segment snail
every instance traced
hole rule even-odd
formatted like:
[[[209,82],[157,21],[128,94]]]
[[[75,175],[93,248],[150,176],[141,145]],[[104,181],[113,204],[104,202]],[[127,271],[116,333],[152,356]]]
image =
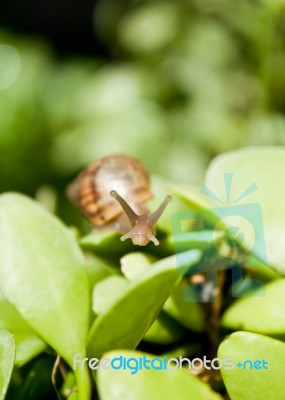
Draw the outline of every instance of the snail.
[[[171,200],[171,196],[166,196],[164,200],[154,213],[150,214],[145,204],[153,196],[150,190],[149,174],[141,162],[133,157],[126,155],[113,155],[104,157],[94,162],[79,174],[71,184],[67,188],[68,197],[80,208],[90,222],[97,227],[102,227],[107,226],[116,230],[123,234],[121,238],[122,241],[130,238],[135,245],[144,246],[151,241],[157,246],[159,243],[154,234],[156,224],[167,205]]]

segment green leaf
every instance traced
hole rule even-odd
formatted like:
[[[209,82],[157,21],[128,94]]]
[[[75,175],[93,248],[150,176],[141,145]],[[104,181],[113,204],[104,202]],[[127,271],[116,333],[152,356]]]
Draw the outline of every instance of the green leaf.
[[[0,329],[0,400],[4,399],[7,391],[11,376],[13,368],[15,355],[15,344],[13,336],[7,331],[3,329]]]
[[[121,270],[125,277],[130,280],[134,280],[135,279],[139,276],[147,271],[155,261],[155,258],[147,254],[146,254],[139,252],[134,252],[126,254],[122,257],[120,261],[121,263]]]
[[[19,367],[25,364],[40,354],[45,350],[47,346],[45,342],[39,338],[36,334],[31,332],[16,332],[15,335],[16,350],[15,367]]]
[[[211,163],[206,176],[206,186],[224,202],[224,206],[215,203],[217,213],[232,216],[230,224],[224,218],[223,222],[228,225],[239,227],[240,233],[244,233],[243,246],[255,254],[264,261],[267,261],[281,273],[285,273],[285,248],[284,244],[285,228],[284,189],[284,177],[281,171],[285,170],[285,149],[281,147],[267,147],[262,148],[248,148],[224,154],[218,157]],[[227,198],[224,178],[224,174],[232,174],[232,183],[228,203],[223,211]],[[252,184],[256,185],[257,191],[249,191],[248,195],[237,200]],[[264,230],[265,244],[262,239],[262,230]],[[259,214],[259,205],[261,208],[262,218]]]
[[[155,320],[146,334],[143,339],[145,341],[160,344],[158,345],[165,344],[169,344],[177,341],[186,336],[186,329],[184,328],[173,319],[166,314],[165,312],[161,311],[158,316]]]
[[[186,327],[199,332],[203,331],[204,321],[203,314],[199,304],[196,302],[186,302],[184,298],[184,290],[190,286],[186,279],[182,279],[182,281],[175,287],[170,296],[166,301],[163,307],[165,313],[161,312],[143,339],[153,342],[170,343],[182,336],[185,331],[180,324]],[[127,255],[121,258],[121,270],[128,279],[133,280],[152,268],[153,258],[150,256],[137,252],[127,254]],[[181,324],[175,323],[175,320],[179,322]],[[193,293],[193,300],[194,298],[194,291]]]
[[[90,331],[88,343],[88,354],[92,357],[99,357],[105,352],[120,347],[134,349],[146,333],[157,316],[167,298],[177,283],[182,277],[181,272],[176,265],[176,256],[171,256],[153,264],[152,268],[141,277],[130,283],[126,291],[118,299],[110,309],[96,319]],[[196,250],[185,252],[184,265],[180,267],[188,268],[199,260],[200,256],[200,252]]]
[[[195,302],[186,302],[184,298],[184,292],[187,287],[188,290],[190,285],[187,279],[182,279],[172,292],[170,296],[166,301],[163,307],[164,315],[159,314],[159,315],[144,338],[150,341],[159,341],[158,338],[165,342],[169,342],[174,341],[176,336],[177,338],[182,335],[183,331],[180,324],[188,328],[199,332],[203,331],[204,323],[204,317],[199,303]],[[142,253],[136,253],[130,253],[121,258],[122,272],[131,280],[135,279],[153,267],[151,263],[152,258]],[[175,323],[173,319],[179,322],[174,329]],[[177,329],[177,335],[174,334],[173,330]],[[193,301],[195,297],[195,294],[193,290]],[[167,314],[172,317],[173,318],[168,318]]]
[[[171,295],[167,300],[163,308],[170,316],[179,322],[184,326],[194,331],[198,332],[202,332],[205,328],[204,319],[204,313],[199,302],[195,301],[195,292],[192,288],[187,278],[181,280],[181,281],[173,291]],[[193,293],[193,302],[187,302],[184,297],[186,289],[188,297],[192,291]]]
[[[114,275],[118,275],[120,272],[117,267],[114,267],[114,266],[103,259],[94,255],[89,253],[87,257],[86,258],[86,265],[85,265],[89,283],[89,286],[91,290],[93,289],[94,285],[103,279],[109,276]]]
[[[175,249],[176,253],[178,252],[185,251],[190,248],[196,248],[205,251],[210,250],[213,246],[213,242],[212,244],[213,236],[212,238],[213,231],[205,230],[188,230],[177,233],[175,231],[172,236],[168,236],[165,241],[168,248]]]
[[[257,334],[246,332],[235,332],[222,342],[218,351],[218,357],[221,359],[229,357],[234,359],[235,368],[230,370],[221,369],[222,376],[231,400],[247,400],[249,399],[256,400],[281,399],[285,391],[285,382],[282,370],[282,367],[285,363],[285,344],[277,340]],[[254,368],[254,362],[257,360],[262,361],[255,364],[259,369]],[[243,365],[240,367],[236,366],[239,362]],[[263,365],[263,360],[268,363]],[[250,361],[245,363],[246,359]],[[265,370],[264,366],[269,368]]]
[[[277,279],[280,279],[280,274],[274,269],[268,265],[266,264],[257,257],[254,254],[250,253],[247,258],[245,266],[246,270],[251,273],[253,277],[262,281],[262,282],[266,282]]]
[[[63,396],[68,398],[68,400],[77,400],[77,394],[74,390],[74,388],[76,385],[74,373],[73,372],[75,371],[71,371],[67,372],[65,379],[61,388],[60,392]]]
[[[178,369],[169,371],[163,370],[154,370],[139,369],[135,375],[130,372],[135,372],[134,369],[122,369],[116,370],[111,368],[107,369],[98,369],[98,387],[101,400],[115,400],[119,399],[132,400],[134,399],[139,400],[155,400],[159,399],[170,400],[176,399],[183,400],[195,399],[196,400],[222,400],[220,395],[212,391],[210,387],[199,379],[187,371]],[[129,364],[133,366],[139,363],[139,359],[145,356],[148,360],[155,361],[154,365],[159,366],[159,357],[154,357],[149,354],[136,351],[127,351],[121,350],[104,354],[105,357],[111,360],[120,356],[133,361]],[[119,365],[117,360],[116,365]]]
[[[126,290],[129,284],[128,280],[121,276],[113,275],[106,278],[97,283],[94,287],[92,295],[92,308],[95,314],[100,315],[107,311]]]
[[[222,325],[228,328],[234,329],[245,330],[271,335],[285,334],[285,320],[284,316],[285,304],[285,299],[284,295],[285,289],[285,279],[278,279],[280,280],[273,281],[254,291],[249,292],[248,298],[239,299],[230,306],[227,309],[222,318]]]
[[[5,296],[16,308],[21,315],[41,338],[42,338],[60,354],[71,366],[74,354],[80,352],[84,354],[85,350],[89,319],[89,290],[83,257],[72,233],[58,220],[38,204],[23,195],[15,194],[5,194],[0,197],[0,258],[1,262],[0,273],[0,287]],[[89,388],[87,370],[78,370],[79,398],[85,399],[89,398]]]
[[[7,330],[14,335],[16,346],[16,351],[15,364],[17,367],[21,366],[26,363],[39,354],[46,348],[46,344],[39,338],[31,328],[20,315],[13,305],[8,302],[3,296],[0,291],[0,328]]]
[[[106,257],[112,260],[121,255],[125,254],[131,247],[129,241],[121,242],[120,239],[120,235],[116,232],[112,230],[94,230],[85,236],[81,238],[80,243],[83,249],[94,251],[97,255]],[[110,252],[110,248],[112,248],[112,252]]]

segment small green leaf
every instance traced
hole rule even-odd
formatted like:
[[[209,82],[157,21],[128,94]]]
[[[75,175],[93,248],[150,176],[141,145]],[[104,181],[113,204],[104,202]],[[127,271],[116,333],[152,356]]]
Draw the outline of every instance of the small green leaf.
[[[115,400],[119,399],[130,400],[155,400],[159,399],[170,400],[176,399],[183,400],[195,399],[196,400],[222,400],[220,395],[212,391],[210,387],[198,378],[187,371],[178,369],[170,371],[153,369],[154,370],[139,369],[136,374],[132,374],[135,365],[139,364],[139,360],[144,356],[157,367],[160,364],[159,357],[154,357],[149,354],[136,351],[128,351],[120,350],[104,354],[105,357],[111,360],[121,356],[126,359],[131,360],[132,370],[128,368],[117,370],[111,368],[98,370],[98,387],[101,400]]]
[[[61,388],[60,392],[63,396],[69,400],[77,400],[77,394],[74,390],[76,383],[74,373],[74,371],[70,371],[68,372],[67,373],[65,379]]]
[[[195,297],[194,289],[191,288],[191,284],[184,278],[173,291],[171,295],[167,300],[163,308],[170,316],[179,322],[184,326],[194,331],[198,332],[202,332],[204,329],[204,313],[202,312],[201,305],[199,302],[194,301]],[[184,297],[186,289],[188,291],[187,295],[189,296],[190,291],[193,290],[193,302],[187,302]]]
[[[253,254],[251,252],[249,255],[248,253],[247,261],[244,267],[248,271],[256,278],[261,280],[262,282],[266,282],[277,279],[280,279],[280,274],[273,268],[267,264],[262,261],[257,257]]]
[[[155,259],[154,257],[140,252],[134,252],[124,255],[121,259],[121,270],[125,277],[130,280],[134,280],[135,279],[139,276],[147,271],[151,266],[154,263]]]
[[[262,335],[246,332],[235,332],[222,342],[218,351],[218,356],[220,359],[227,358],[234,358],[235,369],[221,369],[222,376],[231,400],[246,400],[250,399],[255,400],[282,399],[285,392],[285,382],[282,367],[285,363],[285,343]],[[236,365],[240,362],[241,366]]]
[[[205,230],[191,230],[183,232],[175,233],[173,235],[167,237],[165,241],[168,248],[175,248],[176,253],[179,252],[185,251],[190,248],[196,248],[205,251],[213,247],[213,231]]]
[[[184,328],[173,319],[166,314],[165,312],[161,311],[158,316],[155,320],[146,334],[143,339],[145,341],[160,344],[158,345],[165,344],[169,344],[178,341],[186,335],[186,329]]]
[[[87,258],[87,260],[86,265],[85,265],[88,278],[89,284],[90,289],[92,290],[95,284],[105,278],[112,275],[116,275],[120,274],[120,272],[117,267],[114,267],[114,266],[103,259],[94,255],[89,253],[86,258]]]
[[[101,256],[111,261],[115,261],[117,257],[121,256],[130,250],[132,246],[130,241],[120,241],[120,235],[116,231],[112,230],[96,230],[94,229],[88,234],[80,239],[80,244],[84,250],[93,251],[96,255]],[[109,250],[112,249],[112,252]]]
[[[195,331],[200,332],[204,330],[204,317],[199,303],[195,302],[186,302],[184,298],[184,293],[185,289],[191,286],[185,277],[174,289],[172,293],[163,306],[163,310],[172,317],[169,325],[166,314],[160,321],[160,314],[148,332],[145,337],[148,340],[152,341],[157,337],[165,337],[165,340],[173,340],[174,336],[170,328],[174,323],[173,319],[177,321],[184,326]],[[131,280],[136,278],[152,268],[151,262],[152,258],[142,253],[129,253],[121,259],[122,270]],[[182,335],[181,326],[177,324],[177,329]],[[193,300],[195,297],[194,290],[193,292]]]
[[[180,271],[176,265],[176,256],[171,256],[160,261],[154,264],[150,270],[141,277],[130,283],[127,289],[106,313],[100,315],[95,321],[90,331],[88,343],[88,354],[92,357],[99,357],[105,352],[120,347],[134,349],[146,333],[157,316],[167,298],[175,286],[182,276]],[[180,267],[189,267],[200,259],[200,252],[196,250],[192,250],[185,254],[185,265]]]
[[[32,359],[44,351],[47,347],[45,342],[38,337],[35,333],[29,332],[21,333],[16,331],[15,336],[16,350],[15,367],[19,367],[25,364]]]
[[[89,319],[89,290],[83,257],[73,235],[64,225],[41,206],[24,196],[17,194],[3,194],[0,199],[0,258],[1,262],[0,271],[0,287],[5,296],[16,308],[21,315],[41,338],[42,338],[60,354],[71,366],[74,354],[80,352],[84,354],[85,350]],[[89,399],[89,388],[87,370],[79,370],[77,375],[79,388],[79,399]]]
[[[92,308],[95,314],[100,315],[107,311],[116,301],[127,289],[129,283],[127,279],[121,276],[113,275],[106,278],[97,283],[94,287],[92,295]]]
[[[190,284],[186,282],[186,279],[182,279],[165,303],[163,309],[166,313],[158,316],[157,318],[145,336],[145,340],[154,341],[159,341],[158,337],[165,343],[174,341],[177,336],[177,338],[182,335],[184,331],[181,326],[182,325],[192,330],[200,332],[203,330],[204,322],[204,318],[200,306],[197,302],[186,302],[184,298],[184,290],[190,286]],[[129,279],[134,279],[141,275],[151,268],[152,266],[151,262],[152,258],[142,253],[129,253],[121,259],[122,271],[127,275]],[[174,333],[175,320],[179,322],[176,327],[177,332]],[[168,318],[167,314],[172,317],[173,318]],[[193,293],[193,300],[194,298],[194,291]]]
[[[39,338],[31,328],[20,315],[13,305],[8,302],[3,296],[0,291],[0,327],[7,330],[14,335],[16,346],[16,351],[15,364],[17,367],[21,366],[26,363],[39,354],[46,348],[46,344]]]
[[[15,355],[15,344],[13,336],[7,331],[3,329],[0,329],[0,400],[4,399],[7,391],[11,376],[13,368]]]
[[[284,316],[285,304],[285,299],[284,295],[285,289],[285,279],[280,279],[269,283],[254,291],[249,292],[249,297],[237,300],[227,309],[222,318],[222,325],[228,328],[234,329],[245,330],[271,335],[285,334],[285,320]]]

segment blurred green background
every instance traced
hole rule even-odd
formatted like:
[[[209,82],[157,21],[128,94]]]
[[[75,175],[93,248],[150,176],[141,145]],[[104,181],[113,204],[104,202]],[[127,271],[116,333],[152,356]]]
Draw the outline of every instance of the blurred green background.
[[[172,181],[199,184],[210,160],[218,154],[236,148],[253,145],[285,145],[285,0],[211,0],[144,1],[114,0],[63,2],[44,1],[39,4],[30,0],[25,3],[3,0],[0,6],[0,192],[10,190],[23,192],[36,197],[58,213],[69,224],[77,218],[65,195],[65,187],[75,174],[88,163],[103,155],[120,152],[132,154],[142,160],[153,174],[158,174]]]

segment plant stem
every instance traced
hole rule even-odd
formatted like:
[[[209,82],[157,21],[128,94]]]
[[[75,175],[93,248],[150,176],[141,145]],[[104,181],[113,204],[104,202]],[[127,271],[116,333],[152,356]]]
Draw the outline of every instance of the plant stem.
[[[75,374],[78,390],[78,400],[90,400],[91,398],[91,386],[89,373],[88,368],[86,363],[84,363],[84,368],[82,369],[78,368],[75,370]]]

